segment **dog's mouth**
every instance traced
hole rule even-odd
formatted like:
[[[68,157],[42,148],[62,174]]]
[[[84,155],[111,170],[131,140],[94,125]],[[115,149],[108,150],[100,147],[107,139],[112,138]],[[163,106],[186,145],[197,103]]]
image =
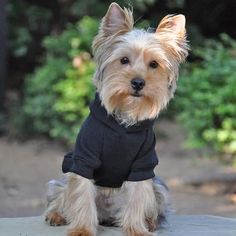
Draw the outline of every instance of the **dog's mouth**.
[[[135,92],[131,94],[131,96],[136,97],[142,97],[143,95],[136,91]]]

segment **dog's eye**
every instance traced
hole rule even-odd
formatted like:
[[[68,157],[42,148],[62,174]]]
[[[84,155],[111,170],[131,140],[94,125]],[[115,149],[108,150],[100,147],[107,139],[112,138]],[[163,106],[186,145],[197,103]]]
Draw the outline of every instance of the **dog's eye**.
[[[158,63],[155,61],[151,61],[149,64],[150,67],[154,69],[158,67]]]
[[[124,57],[120,59],[121,64],[128,64],[129,63],[129,59],[126,57]]]

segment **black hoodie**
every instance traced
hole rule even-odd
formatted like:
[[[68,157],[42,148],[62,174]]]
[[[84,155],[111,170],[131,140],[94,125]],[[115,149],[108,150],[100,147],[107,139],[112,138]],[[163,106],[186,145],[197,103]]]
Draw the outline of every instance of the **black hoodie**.
[[[73,152],[66,154],[64,158],[62,169],[64,173],[71,172],[75,173],[89,179],[94,179],[96,185],[100,186],[117,188],[121,186],[124,181],[140,181],[149,179],[155,176],[153,170],[158,163],[158,159],[155,150],[155,136],[153,130],[153,126],[154,120],[147,120],[137,123],[132,126],[126,127],[121,124],[112,116],[108,114],[102,104],[97,93],[95,99],[90,106],[90,113],[89,115],[83,124],[77,138],[75,147]]]

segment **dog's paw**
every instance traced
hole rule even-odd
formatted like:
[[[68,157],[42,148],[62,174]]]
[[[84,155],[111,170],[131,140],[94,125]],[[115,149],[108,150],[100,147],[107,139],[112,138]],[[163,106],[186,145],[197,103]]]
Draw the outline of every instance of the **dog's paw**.
[[[53,226],[57,226],[66,225],[67,223],[65,219],[66,218],[64,218],[57,212],[50,212],[52,213],[48,213],[45,218],[45,220],[49,225]]]
[[[138,229],[131,227],[129,228],[128,228],[125,230],[127,235],[128,236],[153,236],[153,233],[150,232],[146,230],[144,231],[142,231]]]
[[[68,232],[67,236],[93,236],[93,235],[90,231],[85,229],[86,228],[76,228],[74,229],[70,229]]]
[[[146,224],[149,231],[152,232],[156,231],[157,229],[157,220],[151,218],[147,218],[146,220]]]

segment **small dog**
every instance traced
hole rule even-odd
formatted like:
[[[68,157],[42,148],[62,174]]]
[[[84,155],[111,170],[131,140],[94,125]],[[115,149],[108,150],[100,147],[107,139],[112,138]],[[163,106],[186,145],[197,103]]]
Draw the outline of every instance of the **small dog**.
[[[133,28],[134,23],[131,10],[124,8],[123,10],[117,3],[112,3],[102,21],[98,34],[95,38],[93,44],[94,59],[98,65],[94,77],[94,81],[97,91],[95,99],[90,106],[90,114],[84,123],[78,136],[74,151],[66,155],[63,162],[64,179],[62,182],[53,180],[49,182],[48,199],[48,206],[46,214],[46,221],[53,225],[69,224],[68,236],[95,236],[98,224],[121,226],[128,236],[150,236],[157,228],[159,219],[165,217],[168,201],[168,191],[164,184],[155,177],[153,170],[157,163],[157,157],[155,151],[155,138],[152,128],[155,119],[173,96],[178,76],[179,66],[185,59],[188,53],[188,45],[186,40],[185,19],[184,15],[169,15],[163,18],[155,32],[150,32]]]

